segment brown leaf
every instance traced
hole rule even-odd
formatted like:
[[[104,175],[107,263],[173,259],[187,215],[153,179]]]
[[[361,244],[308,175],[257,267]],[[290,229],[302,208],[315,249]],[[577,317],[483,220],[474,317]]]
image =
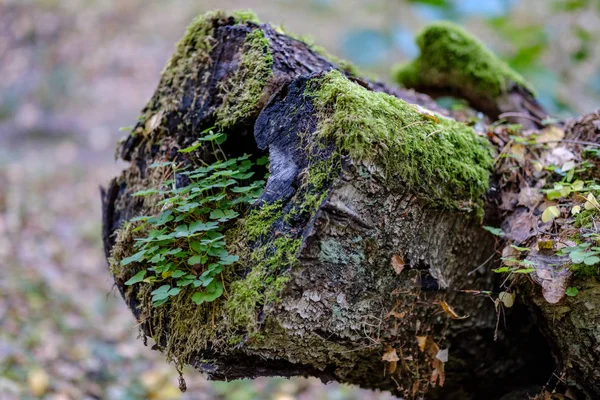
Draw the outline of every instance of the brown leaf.
[[[430,381],[433,387],[438,386],[443,387],[445,382],[445,378],[444,363],[436,358],[432,362],[433,371],[431,376]]]
[[[391,262],[393,268],[396,273],[396,274],[400,274],[404,268],[405,267],[405,263],[403,259],[400,255],[397,254],[392,257]]]
[[[565,131],[556,126],[552,125],[542,130],[536,137],[536,142],[539,144],[543,144],[547,143],[550,147],[554,147],[558,145],[557,142],[563,139],[565,135]]]
[[[531,187],[525,187],[521,189],[518,195],[518,204],[532,209],[537,206],[538,203],[543,200],[543,195],[539,189]]]
[[[528,210],[519,208],[505,220],[506,228],[503,225],[503,228],[509,238],[517,242],[523,242],[534,235],[533,226],[533,218]]]
[[[440,301],[440,304],[445,313],[453,319],[462,320],[460,319],[465,319],[469,317],[469,315],[461,316],[458,315],[455,311],[448,303],[444,301]]]
[[[397,355],[396,350],[390,346],[388,346],[385,353],[384,353],[382,357],[382,361],[392,362],[396,362],[400,360],[398,356]]]
[[[397,362],[395,361],[391,361],[389,364],[388,368],[388,372],[391,374],[392,374],[396,371],[397,367]]]
[[[405,317],[406,316],[406,312],[402,312],[400,313],[396,311],[392,310],[387,314],[385,318],[387,319],[392,316],[396,318],[397,319],[401,319]]]

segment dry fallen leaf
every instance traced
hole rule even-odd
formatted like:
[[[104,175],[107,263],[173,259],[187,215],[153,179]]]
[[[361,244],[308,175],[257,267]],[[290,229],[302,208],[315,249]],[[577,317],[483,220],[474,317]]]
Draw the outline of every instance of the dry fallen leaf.
[[[440,353],[439,346],[432,340],[431,340],[427,349],[428,353],[432,358],[431,365],[433,369],[430,381],[434,387],[438,385],[443,386],[445,381],[444,362],[436,356]]]
[[[573,160],[569,160],[562,165],[561,170],[564,172],[566,172],[570,170],[575,168],[576,165],[574,161]]]
[[[446,363],[448,360],[449,354],[449,350],[447,349],[442,349],[441,351],[440,349],[436,355],[436,359],[440,360],[441,362]]]
[[[396,254],[392,257],[391,262],[393,268],[396,273],[396,274],[400,274],[404,268],[405,267],[405,263],[402,257],[401,256]]]
[[[516,298],[516,293],[512,293],[504,292],[504,291],[500,293],[498,299],[502,302],[505,307],[509,308],[513,306],[515,298]]]
[[[565,134],[563,130],[556,126],[552,125],[545,128],[537,135],[536,140],[537,144],[547,144],[551,147],[555,147],[560,140],[564,139]]]
[[[519,143],[516,143],[511,146],[510,153],[519,159],[523,159],[525,155],[526,151],[526,149],[524,145]]]
[[[527,207],[531,209],[535,207],[543,198],[543,196],[539,189],[531,187],[526,187],[521,189],[518,196],[518,204]]]
[[[406,312],[402,312],[400,313],[396,311],[392,310],[387,314],[385,318],[387,319],[392,316],[396,318],[397,319],[401,319],[405,317],[406,316]]]
[[[44,395],[47,391],[50,383],[50,379],[47,373],[43,370],[39,368],[36,368],[28,372],[27,380],[29,389],[31,393],[34,397],[40,397]]]
[[[560,215],[560,210],[555,206],[550,206],[546,208],[542,214],[542,222],[546,223],[550,222]]]
[[[427,341],[427,336],[416,336],[417,342],[418,342],[418,346],[421,352],[422,352],[426,349],[425,348]]]
[[[391,362],[399,361],[399,357],[398,357],[395,349],[390,346],[388,346],[385,353],[384,353],[382,357],[382,361],[386,361]]]
[[[546,154],[545,161],[546,165],[550,165],[563,166],[566,162],[574,159],[575,155],[569,150],[564,147],[559,147],[554,149],[553,149],[551,153]]]
[[[458,319],[456,320],[465,319],[469,317],[469,315],[461,316],[459,316],[455,311],[448,303],[444,301],[440,301],[440,304],[445,313],[453,319]]]
[[[153,132],[160,124],[162,120],[164,113],[163,109],[148,119],[144,125],[145,131],[144,133],[147,135]]]
[[[587,210],[591,210],[595,209],[600,210],[600,205],[597,200],[595,196],[591,193],[589,193],[586,199],[587,200],[585,204],[584,203],[584,208]]]

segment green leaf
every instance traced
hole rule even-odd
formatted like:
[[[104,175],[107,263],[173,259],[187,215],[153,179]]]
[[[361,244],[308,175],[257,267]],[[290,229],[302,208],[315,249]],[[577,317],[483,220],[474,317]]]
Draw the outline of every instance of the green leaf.
[[[183,149],[179,150],[180,153],[188,153],[192,152],[202,146],[203,144],[202,142],[198,142],[190,146]]]
[[[166,284],[159,287],[159,288],[151,292],[152,295],[167,293],[170,289],[170,285]]]
[[[520,247],[513,245],[510,246],[520,252],[530,251],[530,248],[526,247]]]
[[[600,262],[600,257],[596,256],[591,256],[584,259],[584,264],[588,266],[591,266],[596,264]]]
[[[146,252],[146,250],[142,250],[138,252],[129,257],[122,259],[120,265],[125,266],[134,262],[140,261],[144,256]]]
[[[171,276],[174,278],[179,278],[187,274],[187,272],[179,270],[174,270]]]
[[[195,221],[197,222],[192,222],[189,227],[190,234],[191,233],[195,233],[201,231],[209,231],[218,228],[218,223],[216,222],[209,222],[205,223],[201,221]]]
[[[224,210],[216,209],[218,210],[213,210],[210,214],[210,218],[212,219],[216,219],[223,218],[225,215],[223,211]]]
[[[587,254],[578,250],[575,250],[569,254],[569,256],[571,260],[574,264],[579,264],[583,263],[586,258],[587,258]]]
[[[503,233],[502,229],[489,226],[483,226],[483,228],[491,233],[496,236],[503,237],[505,236],[504,231]]]
[[[528,274],[535,271],[535,268],[528,268],[524,269],[520,269],[512,271],[512,272],[520,274]]]
[[[568,287],[565,292],[566,295],[570,297],[576,297],[579,292],[579,290],[575,287]]]
[[[508,272],[510,271],[509,267],[503,266],[505,267],[500,267],[494,270],[495,273],[503,273]]]
[[[234,263],[238,261],[239,259],[240,258],[236,255],[227,255],[227,256],[220,258],[220,264],[223,265],[229,265]]]
[[[140,271],[124,283],[125,285],[129,286],[139,282],[143,281],[144,278],[147,272],[145,269]]]
[[[189,265],[194,265],[201,264],[202,260],[202,257],[200,255],[196,255],[191,257],[187,261]]]

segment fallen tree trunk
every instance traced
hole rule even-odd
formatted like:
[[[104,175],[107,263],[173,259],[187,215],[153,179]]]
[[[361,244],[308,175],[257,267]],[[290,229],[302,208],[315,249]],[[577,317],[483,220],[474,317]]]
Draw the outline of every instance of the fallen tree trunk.
[[[545,383],[555,369],[548,346],[540,337],[526,306],[519,304],[507,310],[506,323],[499,324],[501,303],[510,306],[517,286],[524,288],[550,338],[557,328],[546,329],[549,316],[535,286],[517,281],[510,287],[489,268],[498,265],[498,241],[481,226],[509,221],[508,244],[537,239],[538,233],[522,238],[509,236],[517,207],[496,208],[503,192],[520,194],[521,186],[507,184],[508,175],[494,158],[494,145],[503,154],[507,130],[486,137],[452,118],[465,118],[440,108],[428,96],[409,90],[398,90],[360,78],[354,69],[327,58],[308,45],[259,22],[251,14],[210,13],[194,21],[164,71],[159,86],[129,137],[120,146],[120,156],[132,164],[103,191],[103,240],[115,282],[148,337],[178,365],[190,364],[217,380],[249,377],[309,375],[393,392],[408,398],[498,398],[518,387]],[[492,108],[493,98],[486,98],[481,108],[492,116],[508,111],[539,125],[544,114],[529,90],[509,74],[511,93],[521,93],[523,101],[497,100],[504,106]],[[565,346],[555,337],[550,344],[562,368]],[[572,382],[589,393],[600,393],[596,387],[574,378]],[[263,183],[262,157],[269,157],[268,179]],[[489,176],[496,167],[491,193]],[[477,96],[464,95],[477,105]]]

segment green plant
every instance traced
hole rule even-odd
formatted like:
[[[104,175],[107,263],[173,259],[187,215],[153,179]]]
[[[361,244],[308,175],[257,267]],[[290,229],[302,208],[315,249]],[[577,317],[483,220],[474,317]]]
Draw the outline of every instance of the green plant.
[[[579,244],[575,246],[567,247],[560,250],[557,254],[563,256],[568,255],[572,263],[576,265],[581,264],[588,266],[592,266],[600,264],[600,247],[594,246],[589,242],[585,242]]]
[[[153,306],[160,306],[187,287],[194,287],[195,291],[191,298],[197,305],[213,301],[222,295],[224,288],[219,276],[225,268],[238,261],[238,256],[229,253],[224,234],[229,222],[238,216],[261,195],[265,180],[248,181],[255,173],[251,170],[255,164],[248,155],[227,160],[220,146],[227,138],[226,134],[206,130],[195,144],[179,151],[186,154],[210,143],[217,160],[212,164],[189,170],[178,170],[174,162],[152,164],[152,168],[170,167],[173,173],[190,182],[182,187],[178,187],[176,178],[162,182],[162,188],[151,188],[136,192],[133,196],[148,196],[157,195],[165,198],[156,204],[163,209],[157,216],[141,216],[130,220],[144,223],[138,228],[150,227],[146,237],[137,238],[135,246],[139,251],[121,261],[122,267],[134,263],[143,263],[147,266],[128,280],[125,285],[144,283],[160,286],[151,292]],[[256,162],[261,165],[266,162],[263,157]]]

